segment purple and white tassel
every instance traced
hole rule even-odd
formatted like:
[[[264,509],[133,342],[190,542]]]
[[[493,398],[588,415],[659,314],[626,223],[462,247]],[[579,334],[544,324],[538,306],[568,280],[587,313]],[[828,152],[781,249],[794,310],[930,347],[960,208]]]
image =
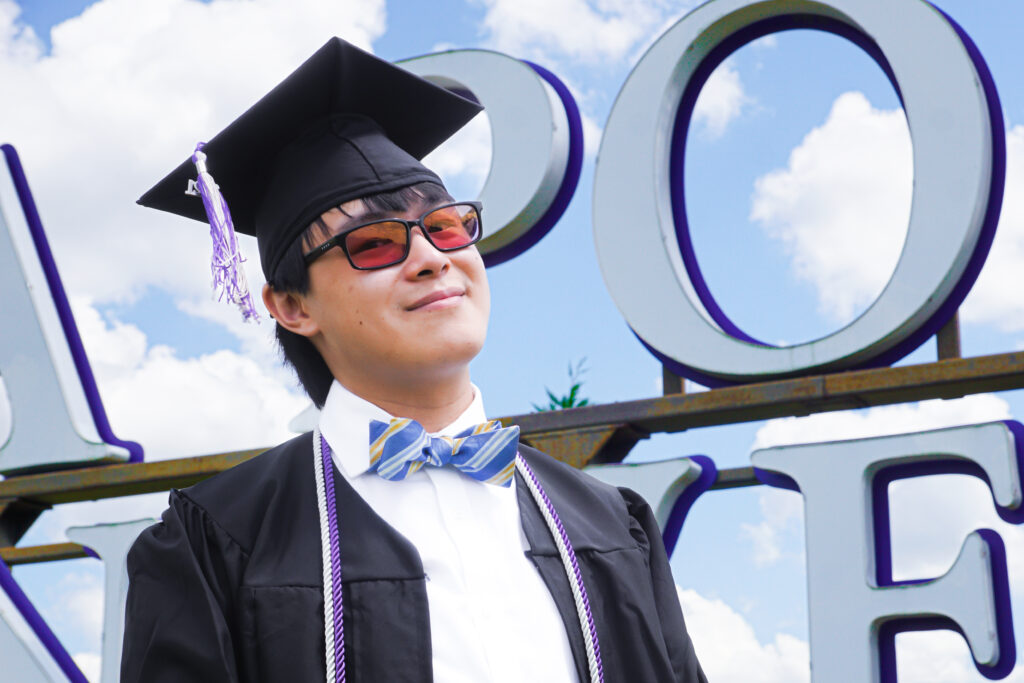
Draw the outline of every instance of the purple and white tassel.
[[[253,320],[258,322],[259,318],[248,285],[243,266],[245,259],[241,256],[231,216],[225,200],[212,176],[206,168],[206,154],[202,151],[205,143],[199,142],[191,159],[197,168],[197,179],[190,180],[186,193],[201,197],[210,224],[213,247],[211,270],[213,278],[213,290],[219,302],[225,298],[238,306],[245,321]]]

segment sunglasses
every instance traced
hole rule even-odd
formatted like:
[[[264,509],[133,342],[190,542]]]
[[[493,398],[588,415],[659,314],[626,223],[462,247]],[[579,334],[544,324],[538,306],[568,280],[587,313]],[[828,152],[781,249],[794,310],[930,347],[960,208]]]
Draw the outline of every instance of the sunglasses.
[[[478,242],[482,233],[480,214],[482,207],[481,202],[458,202],[437,207],[425,213],[417,220],[392,218],[365,223],[347,229],[332,237],[306,254],[304,258],[307,266],[332,248],[340,247],[354,269],[369,270],[384,268],[400,263],[407,258],[410,251],[412,229],[419,226],[426,240],[441,252],[448,252],[464,248]]]

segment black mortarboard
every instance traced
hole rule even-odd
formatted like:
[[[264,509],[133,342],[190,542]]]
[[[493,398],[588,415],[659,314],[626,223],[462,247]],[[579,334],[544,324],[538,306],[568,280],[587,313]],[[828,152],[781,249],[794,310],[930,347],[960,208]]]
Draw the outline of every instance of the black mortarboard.
[[[262,267],[268,280],[288,247],[325,210],[352,199],[424,181],[440,182],[437,176],[418,161],[462,127],[481,110],[481,106],[361,50],[340,39],[332,38],[300,67],[205,145],[206,165],[229,206],[236,231],[257,236]],[[206,222],[205,202],[185,192],[197,172],[193,160],[186,160],[138,200],[139,204]]]

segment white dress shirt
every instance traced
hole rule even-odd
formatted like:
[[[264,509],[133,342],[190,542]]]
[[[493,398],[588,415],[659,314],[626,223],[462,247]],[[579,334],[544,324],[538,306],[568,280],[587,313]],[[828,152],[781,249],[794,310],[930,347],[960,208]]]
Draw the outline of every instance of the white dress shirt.
[[[478,482],[452,468],[424,467],[401,481],[387,481],[369,470],[369,421],[390,421],[391,414],[353,394],[334,381],[319,419],[320,431],[331,448],[335,465],[358,494],[388,523],[417,548],[424,567],[430,620],[434,680],[440,683],[523,682],[578,682],[565,628],[553,600],[534,565],[523,553],[529,547],[521,526],[514,477],[509,488]],[[480,392],[474,385],[474,401],[454,422],[433,435],[452,436],[486,419]]]

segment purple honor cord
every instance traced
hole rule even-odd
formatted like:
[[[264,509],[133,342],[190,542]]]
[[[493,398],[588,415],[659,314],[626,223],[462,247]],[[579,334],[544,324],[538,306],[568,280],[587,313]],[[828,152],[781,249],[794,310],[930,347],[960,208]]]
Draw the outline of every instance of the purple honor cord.
[[[344,634],[341,571],[338,525],[333,478],[333,467],[330,447],[316,427],[313,436],[314,464],[320,522],[324,586],[326,679],[327,683],[345,683]],[[514,464],[525,481],[556,543],[572,592],[584,640],[591,683],[603,683],[604,679],[597,633],[581,571],[573,548],[556,510],[531,469],[518,453]]]

